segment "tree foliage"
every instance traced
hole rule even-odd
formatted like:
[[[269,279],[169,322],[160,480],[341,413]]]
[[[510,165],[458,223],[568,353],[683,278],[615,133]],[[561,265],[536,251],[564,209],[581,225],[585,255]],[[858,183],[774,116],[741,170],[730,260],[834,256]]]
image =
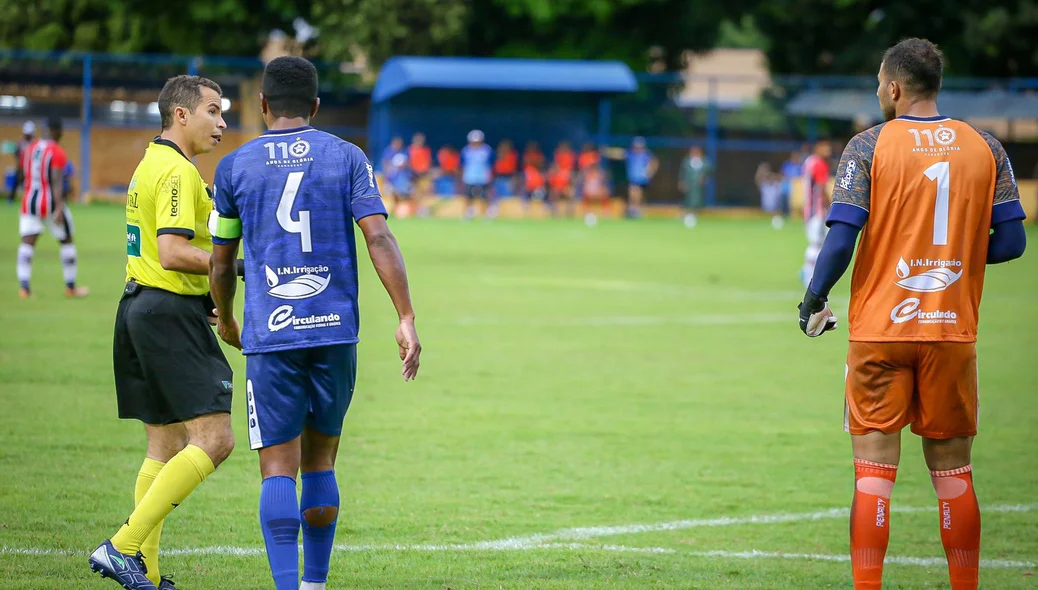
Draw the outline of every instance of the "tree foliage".
[[[377,66],[393,55],[450,55],[463,52],[466,48],[465,30],[470,13],[467,0],[312,0],[312,21],[320,29],[319,52],[323,58],[335,60],[351,60],[363,56],[370,63]]]
[[[147,0],[0,0],[0,47],[40,50],[64,50],[105,51],[117,53],[140,52],[256,56],[269,30],[279,27],[286,28],[301,12],[293,0],[268,0],[255,4],[242,0],[194,0],[171,2]]]
[[[392,55],[461,55],[621,59],[639,71],[661,63],[672,69],[679,67],[685,50],[706,50],[721,40],[726,45],[759,47],[767,53],[771,69],[777,73],[828,74],[873,74],[884,49],[907,36],[924,36],[938,43],[946,53],[950,75],[1038,76],[1038,0],[919,0],[893,3],[870,0],[725,0],[717,2],[682,0],[387,0],[179,0],[175,2],[148,0],[0,0],[0,47],[51,50],[80,50],[257,56],[267,34],[276,27],[290,32],[292,20],[300,16],[319,28],[319,37],[311,46],[312,53],[330,60],[352,60],[362,55],[375,67]]]
[[[494,0],[489,2],[474,3],[473,18],[468,31],[473,54],[490,56],[561,57],[588,59],[618,59],[628,62],[634,69],[644,71],[657,60],[673,69],[681,64],[684,49],[702,50],[712,47],[717,36],[719,23],[725,15],[725,5],[718,2],[690,2],[686,0]]]
[[[821,74],[874,74],[886,48],[907,37],[924,37],[938,44],[946,55],[947,73],[955,75],[991,76],[1038,76],[1038,45],[1035,41],[1035,32],[1038,28],[1038,2],[1033,0],[917,0],[913,2],[879,3],[866,0],[788,0],[784,2],[760,2],[752,11],[755,26],[769,41],[768,54],[771,70],[778,73]]]

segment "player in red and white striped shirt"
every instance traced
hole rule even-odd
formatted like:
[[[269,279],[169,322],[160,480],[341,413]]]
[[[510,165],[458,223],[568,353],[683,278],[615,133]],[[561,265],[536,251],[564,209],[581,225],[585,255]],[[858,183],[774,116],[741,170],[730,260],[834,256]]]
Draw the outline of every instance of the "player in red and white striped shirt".
[[[815,145],[813,153],[806,158],[803,164],[802,183],[804,194],[804,212],[808,245],[805,252],[805,259],[801,274],[801,278],[806,288],[814,272],[815,263],[826,233],[825,220],[828,214],[831,198],[830,190],[828,186],[830,175],[829,159],[832,154],[830,142],[821,139]]]
[[[62,125],[60,119],[48,119],[49,137],[34,140],[23,152],[21,162],[24,180],[24,188],[19,225],[21,240],[17,257],[17,274],[19,282],[19,296],[27,299],[31,293],[30,284],[34,251],[37,239],[46,225],[54,237],[61,243],[60,250],[67,297],[84,297],[89,292],[85,287],[76,287],[77,255],[73,239],[74,228],[71,213],[68,209],[64,192],[64,176],[68,157],[59,143],[62,133]]]

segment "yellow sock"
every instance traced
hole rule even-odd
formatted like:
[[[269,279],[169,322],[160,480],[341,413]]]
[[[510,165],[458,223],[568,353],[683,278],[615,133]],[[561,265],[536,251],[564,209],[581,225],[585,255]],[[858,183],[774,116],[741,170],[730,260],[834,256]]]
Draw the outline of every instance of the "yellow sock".
[[[141,550],[147,571],[147,576],[157,587],[161,579],[158,561],[159,541],[164,521],[160,521],[141,545]],[[161,470],[166,464],[146,457],[137,476],[134,492],[134,503],[135,507],[139,504],[150,488]]]
[[[111,541],[116,550],[124,554],[135,555],[149,535],[168,514],[189,496],[192,491],[209,475],[216,469],[213,462],[200,447],[189,445],[176,455],[162,468],[151,486],[133,512]]]

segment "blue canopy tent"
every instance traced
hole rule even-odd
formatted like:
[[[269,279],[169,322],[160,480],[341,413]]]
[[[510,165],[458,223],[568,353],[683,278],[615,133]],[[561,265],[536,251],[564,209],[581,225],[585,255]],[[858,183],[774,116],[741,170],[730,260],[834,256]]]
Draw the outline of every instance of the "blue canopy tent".
[[[397,57],[385,62],[372,94],[369,127],[369,150],[373,159],[377,159],[393,137],[400,136],[407,141],[414,132],[423,132],[433,150],[447,143],[459,149],[466,143],[466,135],[470,129],[481,129],[492,147],[500,140],[511,139],[520,151],[526,141],[537,141],[548,154],[557,142],[565,140],[578,144],[587,141],[604,142],[608,134],[611,94],[633,92],[638,88],[635,76],[628,66],[619,62],[469,58]]]

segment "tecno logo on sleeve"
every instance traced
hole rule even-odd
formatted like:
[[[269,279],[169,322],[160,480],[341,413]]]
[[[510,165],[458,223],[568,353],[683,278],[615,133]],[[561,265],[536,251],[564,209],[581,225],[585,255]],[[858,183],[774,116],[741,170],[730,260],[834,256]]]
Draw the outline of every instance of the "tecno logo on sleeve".
[[[170,216],[175,217],[179,215],[180,196],[181,188],[181,179],[180,175],[172,175],[163,188],[164,190],[168,190],[170,195]]]

